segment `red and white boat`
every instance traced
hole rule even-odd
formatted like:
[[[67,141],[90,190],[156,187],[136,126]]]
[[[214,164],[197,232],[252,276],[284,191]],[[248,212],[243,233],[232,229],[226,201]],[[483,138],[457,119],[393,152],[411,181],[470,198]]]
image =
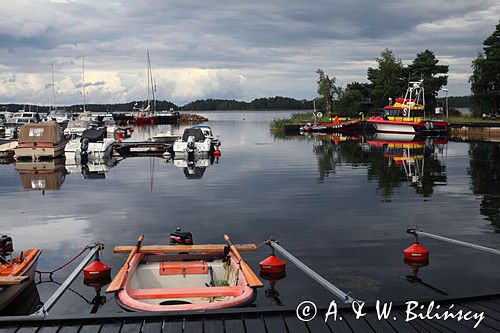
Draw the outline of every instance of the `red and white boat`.
[[[239,307],[249,304],[253,301],[256,295],[255,288],[263,286],[261,282],[240,256],[233,244],[227,247],[223,245],[169,245],[165,246],[155,245],[142,247],[131,254],[131,260],[126,263],[124,267],[128,267],[122,286],[116,295],[120,306],[128,310],[154,312],[175,311],[206,310]],[[121,252],[116,247],[114,252]],[[257,248],[251,244],[252,250]],[[131,251],[130,247],[124,250]]]
[[[425,100],[424,95],[423,80],[415,82],[411,82],[405,94],[405,98],[397,98],[395,103],[384,108],[384,115],[371,116],[365,120],[366,122],[373,125],[377,132],[408,133],[437,133],[446,131],[448,126],[448,122],[425,119]]]
[[[13,250],[11,237],[3,234],[0,238],[0,311],[4,310],[34,279],[34,278],[38,260],[42,250],[36,248],[21,252],[20,256],[13,258],[11,256]]]

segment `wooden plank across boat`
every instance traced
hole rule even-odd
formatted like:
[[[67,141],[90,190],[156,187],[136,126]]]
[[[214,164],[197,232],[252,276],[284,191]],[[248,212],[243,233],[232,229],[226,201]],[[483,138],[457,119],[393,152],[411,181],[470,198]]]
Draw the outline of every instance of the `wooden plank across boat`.
[[[139,252],[144,254],[167,253],[192,252],[222,252],[227,245],[223,244],[206,244],[204,245],[174,245],[176,246],[168,245],[145,245],[140,247]],[[235,244],[236,249],[241,252],[250,251],[256,251],[258,247],[254,244]],[[114,253],[127,253],[131,252],[134,246],[116,246],[114,249]]]
[[[114,253],[130,253],[129,258],[122,269],[126,270],[124,276],[119,273],[106,292],[116,292],[119,305],[128,310],[153,312],[176,311],[203,310],[230,308],[243,306],[253,302],[256,294],[254,289],[264,285],[241,257],[238,251],[254,251],[257,247],[253,244],[233,245],[227,236],[227,245],[212,244],[202,245],[151,245],[141,246],[141,241],[135,246],[119,246],[115,247]]]

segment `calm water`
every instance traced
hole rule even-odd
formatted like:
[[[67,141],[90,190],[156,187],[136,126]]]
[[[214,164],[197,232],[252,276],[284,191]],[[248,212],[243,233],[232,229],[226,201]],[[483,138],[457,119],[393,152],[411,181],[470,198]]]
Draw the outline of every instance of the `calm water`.
[[[338,287],[362,300],[396,300],[440,297],[440,293],[434,289],[407,281],[407,275],[416,274],[427,284],[453,296],[499,292],[500,257],[429,239],[422,239],[423,244],[431,250],[430,264],[416,272],[402,261],[402,251],[414,240],[405,231],[408,226],[418,225],[422,230],[500,249],[500,143],[457,143],[441,139],[407,143],[398,138],[380,137],[277,137],[269,132],[269,122],[275,117],[287,116],[290,112],[208,112],[209,124],[222,141],[222,157],[212,165],[189,171],[162,158],[134,157],[117,161],[100,173],[75,167],[59,167],[53,176],[45,179],[46,192],[27,190],[34,184],[29,174],[17,170],[14,164],[0,165],[0,193],[1,231],[13,235],[16,250],[37,247],[44,249],[38,268],[46,271],[61,265],[89,243],[100,241],[106,245],[103,261],[117,272],[125,260],[110,253],[116,244],[132,244],[141,233],[145,233],[145,244],[167,243],[170,231],[179,225],[193,233],[196,243],[221,243],[223,233],[229,233],[235,242],[258,244],[270,237],[278,239],[283,246]],[[286,278],[278,282],[276,287],[284,304],[295,305],[306,298],[326,302],[334,297],[289,263]],[[83,285],[80,276],[54,309],[53,313],[74,313],[91,312],[94,289]],[[257,272],[259,261],[268,255],[269,249],[262,248],[245,256]],[[36,286],[42,302],[57,288],[57,284],[49,282]],[[255,306],[269,306],[277,303],[259,290]],[[110,295],[99,312],[121,311]],[[135,137],[147,137],[167,127],[136,130]],[[55,274],[56,282],[62,282],[69,269]]]

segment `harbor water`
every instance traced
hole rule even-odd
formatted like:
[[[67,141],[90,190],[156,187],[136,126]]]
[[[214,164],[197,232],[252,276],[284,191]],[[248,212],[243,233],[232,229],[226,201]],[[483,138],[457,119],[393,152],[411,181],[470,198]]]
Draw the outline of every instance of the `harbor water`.
[[[421,243],[431,251],[429,264],[419,269],[403,263],[403,250],[413,242],[413,236],[406,233],[406,228],[417,226],[424,231],[489,247],[500,249],[500,143],[472,142],[452,142],[442,138],[418,140],[380,136],[306,136],[287,137],[269,131],[270,123],[274,118],[289,116],[294,111],[272,112],[224,112],[202,112],[222,143],[220,160],[204,161],[195,169],[158,157],[138,157],[118,158],[108,165],[99,167],[64,166],[64,160],[44,182],[32,179],[14,163],[0,166],[0,232],[12,235],[16,251],[36,247],[43,249],[38,265],[39,270],[51,270],[66,262],[88,244],[99,241],[106,244],[102,261],[111,266],[113,275],[119,270],[125,259],[112,253],[114,245],[132,245],[140,234],[145,233],[144,244],[167,244],[171,230],[180,227],[193,233],[195,244],[223,242],[223,233],[229,234],[235,243],[260,243],[269,238],[277,239],[283,247],[340,289],[362,300],[381,300],[438,299],[444,295],[467,296],[500,292],[500,257],[432,239],[421,238]],[[327,302],[335,298],[293,265],[287,264],[287,277],[278,281],[275,287],[283,304],[295,305],[306,299]],[[94,288],[83,285],[80,276],[53,309],[52,314],[87,313],[93,308]],[[54,280],[40,283],[25,296],[46,300],[76,265],[72,265],[54,274]],[[136,128],[133,139],[143,139],[168,130],[182,133],[182,128],[164,126]],[[258,272],[258,263],[271,252],[265,245],[255,252],[243,254],[253,269]],[[107,300],[97,311],[109,313],[121,311],[112,296],[106,294]],[[273,306],[278,302],[260,290],[253,306]]]

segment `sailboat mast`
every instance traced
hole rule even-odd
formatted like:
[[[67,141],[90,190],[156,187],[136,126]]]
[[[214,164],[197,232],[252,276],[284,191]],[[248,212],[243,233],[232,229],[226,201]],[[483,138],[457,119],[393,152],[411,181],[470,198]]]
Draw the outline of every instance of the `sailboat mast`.
[[[51,66],[51,88],[50,92],[51,96],[51,104],[50,109],[53,110],[55,109],[55,92],[54,75],[54,64],[52,61]]]
[[[83,111],[85,114],[86,110],[86,100],[85,79],[85,67],[84,58],[82,58],[82,86],[83,104]]]
[[[150,93],[151,91],[150,82],[151,84],[150,77],[150,60],[149,49],[147,52],[148,63],[147,68],[147,82],[148,100],[148,110],[150,107],[151,97]]]

